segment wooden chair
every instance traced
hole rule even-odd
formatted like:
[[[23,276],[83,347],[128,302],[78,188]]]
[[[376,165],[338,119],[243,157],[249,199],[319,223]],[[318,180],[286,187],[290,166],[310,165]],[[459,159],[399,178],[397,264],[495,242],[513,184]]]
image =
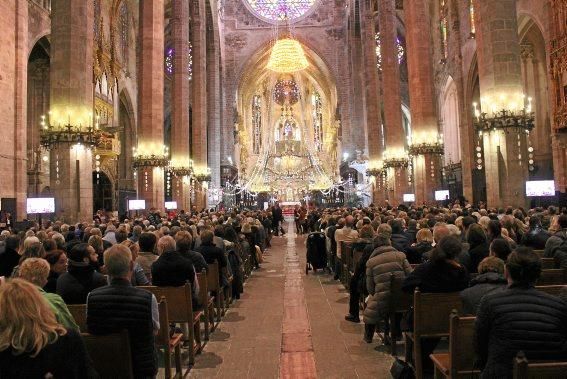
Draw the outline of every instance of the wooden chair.
[[[549,285],[558,285],[566,283],[565,276],[565,269],[549,269],[547,270],[542,270],[541,275],[537,283],[538,286]]]
[[[80,333],[81,332],[87,332],[86,321],[86,304],[78,304],[74,305],[67,305],[67,307],[75,322],[79,328]]]
[[[391,292],[389,307],[389,312],[388,316],[390,325],[391,349],[391,355],[395,357],[397,354],[397,336],[400,332],[398,329],[397,315],[409,311],[413,304],[413,295],[402,291],[402,286],[404,278],[391,273],[390,276],[390,294]]]
[[[214,312],[214,299],[209,295],[207,275],[205,270],[202,272],[197,274],[199,285],[199,302],[203,308],[204,328],[205,334],[204,338],[207,342],[210,336],[210,332],[215,329]]]
[[[156,344],[159,350],[163,350],[163,357],[165,373],[165,378],[172,378],[171,361],[171,356],[174,355],[176,372],[175,378],[184,378],[182,367],[181,353],[182,333],[175,333],[170,337],[170,329],[168,311],[167,302],[165,297],[161,297],[158,307],[159,307],[159,315],[160,329],[156,339]]]
[[[208,264],[207,281],[207,286],[210,292],[214,292],[213,299],[215,303],[217,312],[217,323],[221,322],[221,317],[223,314],[224,294],[221,287],[219,280],[219,266],[217,261],[212,264]]]
[[[93,335],[86,333],[81,334],[90,357],[93,363],[94,368],[102,379],[109,378],[134,378],[132,364],[132,359],[128,332],[125,330],[119,333],[106,335]]]
[[[540,291],[556,296],[559,296],[563,290],[563,289],[567,288],[567,285],[545,285],[541,286],[536,286],[535,288]]]
[[[514,360],[514,364],[513,379],[563,379],[567,378],[567,361],[559,362],[529,363],[523,352],[519,352],[517,356]]]
[[[408,356],[408,340],[412,340],[413,344],[413,356],[415,373],[417,379],[423,379],[423,363],[421,359],[422,346],[421,341],[422,338],[440,338],[449,336],[450,322],[450,317],[452,310],[462,311],[462,303],[459,292],[449,293],[421,293],[417,287],[414,293],[414,309],[413,332],[406,332],[406,361],[409,361]]]
[[[540,258],[543,258],[544,256],[544,250],[533,250],[534,252],[540,256]]]
[[[200,352],[202,345],[200,331],[200,319],[203,311],[193,311],[192,306],[192,294],[190,284],[186,283],[184,286],[174,287],[139,286],[153,293],[158,300],[164,297],[169,305],[168,308],[169,322],[188,324],[188,334],[186,337],[189,344],[189,361],[190,365],[194,364],[196,354]]]
[[[554,269],[555,267],[555,265],[554,258],[541,258],[542,269],[545,270],[550,269]]]
[[[472,348],[474,336],[474,329],[475,317],[459,317],[457,311],[452,311],[450,318],[449,349],[449,353],[438,353],[429,355],[435,366],[435,378],[441,377],[453,379],[460,378],[465,379],[478,377],[480,374],[480,370],[473,368],[476,358]]]

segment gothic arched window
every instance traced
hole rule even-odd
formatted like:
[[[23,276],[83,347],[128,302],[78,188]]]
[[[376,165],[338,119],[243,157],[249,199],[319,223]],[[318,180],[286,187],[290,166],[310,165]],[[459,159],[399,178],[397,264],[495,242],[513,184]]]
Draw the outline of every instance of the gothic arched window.
[[[166,49],[164,65],[165,69],[167,75],[172,75],[174,71],[174,60],[175,52],[173,48],[168,48]],[[193,63],[192,56],[192,46],[190,42],[189,42],[187,50],[188,52],[188,60],[187,71],[188,79],[192,81],[192,67]]]
[[[323,106],[321,96],[316,90],[312,96],[313,122],[314,143],[315,145],[316,151],[322,151],[323,143],[323,114],[322,110]]]
[[[261,103],[261,99],[260,95],[254,95],[252,102],[252,116],[253,138],[253,154],[259,154],[261,145],[262,136],[261,132],[262,124]]]
[[[315,4],[316,0],[246,0],[256,14],[263,18],[274,21],[292,20],[304,16],[312,7]]]
[[[445,0],[440,0],[440,22],[439,22],[441,41],[441,47],[442,57],[443,61],[447,59],[448,55],[448,23],[447,16],[448,12],[447,1]]]
[[[473,0],[468,0],[470,1],[469,8],[469,14],[470,28],[470,32],[471,36],[474,36],[476,32],[475,23],[475,12]]]
[[[381,70],[382,60],[381,45],[381,41],[380,32],[376,32],[375,35],[376,50],[377,62],[377,67],[380,72]],[[405,51],[402,43],[399,38],[396,39],[397,53],[398,63],[401,64],[404,58]]]

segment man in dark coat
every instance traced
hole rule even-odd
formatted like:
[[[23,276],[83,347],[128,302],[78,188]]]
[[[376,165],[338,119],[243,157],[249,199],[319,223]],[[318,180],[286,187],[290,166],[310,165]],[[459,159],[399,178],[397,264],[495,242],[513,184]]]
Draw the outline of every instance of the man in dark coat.
[[[281,224],[284,220],[283,216],[283,212],[279,205],[279,202],[276,202],[272,210],[273,227],[275,231],[275,234],[277,237],[280,230],[282,234],[282,236],[286,234]]]
[[[203,271],[203,270],[208,271],[208,265],[203,256],[203,255],[198,252],[192,250],[191,248],[193,240],[191,234],[186,231],[181,231],[175,234],[175,238],[177,249],[181,255],[185,258],[189,259],[192,263],[196,272],[199,273]]]
[[[201,233],[201,244],[197,250],[197,252],[201,253],[208,264],[213,264],[215,261],[218,262],[219,270],[219,279],[222,286],[226,286],[228,283],[227,276],[228,278],[228,273],[227,269],[228,263],[227,258],[221,249],[217,247],[213,244],[213,234],[210,230],[206,230]]]
[[[539,217],[534,215],[529,220],[529,230],[523,235],[521,240],[521,244],[525,246],[530,247],[536,250],[541,250],[545,249],[546,242],[550,235],[547,231],[542,228],[541,221]]]
[[[85,304],[88,293],[96,288],[107,285],[106,277],[94,270],[98,263],[98,257],[94,249],[86,243],[79,243],[74,245],[68,253],[68,271],[60,275],[57,280],[56,293],[62,297],[66,304]]]
[[[479,362],[479,367],[482,371],[481,378],[513,378],[513,360],[519,351],[523,351],[528,360],[567,360],[567,305],[559,298],[534,289],[534,285],[541,274],[541,260],[530,248],[521,247],[512,252],[507,260],[505,275],[509,284],[507,289],[484,296],[480,303],[475,324],[475,349]]]
[[[158,371],[158,362],[154,336],[160,330],[158,305],[154,295],[148,291],[132,286],[131,279],[134,265],[130,250],[123,245],[116,245],[104,252],[104,261],[110,277],[110,284],[92,291],[88,296],[86,321],[88,333],[99,335],[105,335],[127,330],[129,335],[133,372],[135,378],[154,378]]]
[[[402,220],[396,219],[391,222],[392,233],[391,240],[392,247],[401,252],[406,253],[407,249],[411,244],[408,238],[404,233],[403,229]]]

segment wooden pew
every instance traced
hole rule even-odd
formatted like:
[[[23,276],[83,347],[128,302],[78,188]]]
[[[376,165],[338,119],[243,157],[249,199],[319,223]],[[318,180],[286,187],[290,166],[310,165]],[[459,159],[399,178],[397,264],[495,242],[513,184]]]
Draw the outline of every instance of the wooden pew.
[[[542,270],[540,278],[537,282],[537,286],[550,285],[558,285],[566,283],[566,276],[565,271],[567,270],[561,269],[550,269],[546,270]]]
[[[414,309],[413,332],[405,332],[406,344],[406,361],[408,361],[408,340],[413,340],[413,354],[415,374],[417,379],[423,379],[423,363],[421,359],[421,353],[422,349],[421,342],[421,338],[436,338],[449,336],[450,322],[450,316],[452,311],[462,312],[462,303],[459,292],[447,293],[421,293],[417,287],[414,293]]]
[[[541,259],[542,258],[544,257],[544,250],[533,250],[534,252],[535,253],[539,255]]]
[[[79,331],[85,333],[87,332],[86,321],[86,304],[76,304],[74,305],[67,305],[67,309],[68,308],[70,313],[74,319],[76,324],[79,328]]]
[[[554,258],[541,258],[542,269],[544,270],[549,269],[554,269],[555,267],[555,265]]]
[[[181,356],[181,345],[182,333],[174,333],[171,337],[169,329],[170,329],[168,312],[167,301],[165,297],[161,297],[158,305],[159,313],[160,330],[156,338],[156,344],[159,350],[163,350],[163,357],[165,373],[165,378],[172,378],[171,365],[171,356],[174,355],[175,361],[176,373],[175,378],[184,378],[182,367]]]
[[[397,354],[397,336],[400,332],[398,329],[399,326],[397,320],[396,322],[397,315],[409,311],[413,304],[413,294],[409,294],[402,291],[402,286],[404,278],[391,273],[390,276],[390,294],[391,292],[388,315],[390,326],[391,348],[391,355],[395,357]]]
[[[153,293],[157,299],[165,297],[169,305],[168,311],[170,322],[179,323],[188,325],[188,334],[187,337],[189,345],[189,361],[190,365],[194,364],[196,354],[199,353],[202,347],[200,329],[200,319],[203,311],[193,311],[192,306],[192,296],[190,283],[186,283],[184,286],[174,287],[139,286]]]
[[[223,310],[224,298],[224,294],[219,281],[219,266],[217,261],[212,264],[208,264],[207,280],[207,284],[209,291],[216,293],[213,297],[216,306],[217,312],[217,323],[221,322],[221,317],[224,313]]]
[[[203,314],[205,335],[204,339],[208,341],[210,336],[210,332],[215,329],[214,314],[214,300],[209,294],[207,275],[206,271],[204,269],[203,272],[197,274],[199,285],[200,292],[199,293],[199,302],[203,308]]]
[[[536,363],[529,363],[522,351],[517,356],[514,360],[514,364],[513,379],[563,379],[567,378],[567,361]]]
[[[454,379],[460,378],[464,379],[480,377],[480,370],[474,368],[475,358],[473,347],[475,317],[460,317],[456,311],[452,311],[450,318],[449,347],[449,353],[437,353],[429,355],[435,366],[435,378],[443,377]]]
[[[86,333],[81,334],[86,346],[87,351],[93,363],[94,368],[102,379],[109,378],[134,378],[133,371],[130,345],[128,332],[124,330],[120,333],[105,335],[93,335]]]
[[[535,288],[540,291],[556,296],[559,296],[563,289],[567,288],[567,285],[544,285],[542,286],[536,286]]]

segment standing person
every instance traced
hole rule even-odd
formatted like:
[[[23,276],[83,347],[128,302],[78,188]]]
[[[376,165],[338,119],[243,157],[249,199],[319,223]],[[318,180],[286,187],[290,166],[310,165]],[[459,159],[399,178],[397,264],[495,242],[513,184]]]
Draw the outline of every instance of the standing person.
[[[541,259],[529,248],[519,247],[509,255],[505,268],[505,276],[508,282],[508,289],[489,294],[482,298],[479,306],[475,324],[475,350],[482,370],[481,378],[513,378],[513,360],[519,351],[523,351],[528,360],[567,360],[567,305],[559,298],[535,289],[534,286],[541,274]]]
[[[335,239],[337,247],[337,259],[335,263],[335,274],[334,279],[337,280],[339,279],[341,270],[342,259],[341,254],[342,254],[341,247],[341,242],[351,242],[358,238],[358,232],[353,229],[354,225],[354,220],[353,216],[349,215],[344,220],[343,227],[335,231]],[[339,222],[339,225],[341,225],[342,218]]]
[[[132,366],[135,378],[143,378],[154,377],[158,370],[158,362],[154,336],[160,330],[158,305],[155,296],[149,292],[131,285],[134,264],[130,250],[125,245],[115,245],[104,252],[104,262],[110,278],[110,284],[94,290],[88,295],[87,304],[87,329],[89,333],[97,335],[105,335],[127,330],[129,335],[131,350]]]
[[[279,205],[279,202],[276,202],[272,210],[273,226],[274,224],[275,230],[275,235],[278,236],[278,233],[281,231],[283,237],[285,234],[285,232],[283,228],[282,224],[284,220],[283,216],[283,212]]]
[[[0,378],[97,378],[96,373],[92,367],[85,345],[78,331],[71,329],[67,329],[58,323],[54,313],[35,285],[21,279],[14,279],[0,285],[0,308],[2,312],[0,319]]]

